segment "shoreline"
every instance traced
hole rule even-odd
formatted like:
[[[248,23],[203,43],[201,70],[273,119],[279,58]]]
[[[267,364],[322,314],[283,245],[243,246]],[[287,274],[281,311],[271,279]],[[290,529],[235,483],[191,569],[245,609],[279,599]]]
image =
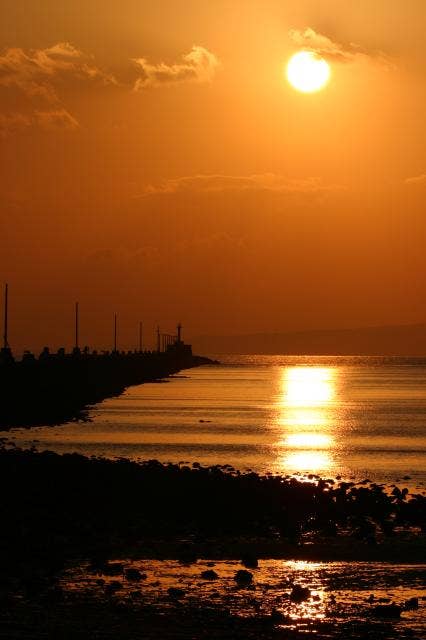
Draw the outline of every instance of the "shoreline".
[[[311,481],[285,476],[259,475],[253,472],[241,473],[217,466],[210,467],[162,464],[154,460],[138,463],[123,459],[88,458],[78,454],[57,454],[50,451],[23,450],[4,438],[0,448],[0,482],[7,490],[4,499],[5,520],[0,536],[1,548],[11,548],[22,555],[22,548],[27,550],[25,561],[30,557],[43,561],[50,556],[61,562],[85,558],[117,556],[175,559],[240,557],[249,552],[259,557],[335,561],[351,560],[364,561],[414,562],[423,560],[426,555],[426,495],[409,493],[407,488],[319,479]]]

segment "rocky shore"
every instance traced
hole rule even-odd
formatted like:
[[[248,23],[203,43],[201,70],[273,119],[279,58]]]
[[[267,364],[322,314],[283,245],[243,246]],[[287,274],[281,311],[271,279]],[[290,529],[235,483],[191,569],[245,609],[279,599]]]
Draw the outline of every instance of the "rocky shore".
[[[47,558],[61,560],[78,557],[101,558],[130,549],[141,556],[174,558],[182,554],[236,557],[253,544],[262,557],[316,557],[335,554],[341,559],[415,559],[415,553],[422,553],[426,526],[426,496],[420,494],[410,495],[405,488],[387,487],[365,481],[359,484],[311,476],[304,481],[288,476],[241,473],[228,467],[213,466],[162,464],[154,460],[138,464],[124,459],[115,460],[17,449],[10,440],[0,448],[0,482],[4,490],[3,503],[4,521],[0,531],[0,540],[4,561],[12,557],[5,549],[17,550],[24,561]]]
[[[368,626],[354,623],[354,606],[339,600],[336,568],[328,582],[338,595],[316,588],[311,574],[308,582],[303,571],[293,574],[270,565],[271,559],[300,560],[333,563],[347,561],[340,589],[357,575],[356,562],[423,563],[425,558],[426,496],[412,495],[402,487],[387,487],[366,481],[356,484],[312,475],[300,481],[292,477],[241,473],[229,467],[163,464],[153,460],[142,463],[16,449],[11,441],[4,441],[0,451],[0,480],[3,491],[3,520],[0,532],[0,599],[3,605],[0,617],[0,637],[127,638],[208,638],[301,638],[312,632],[316,638],[391,638],[388,619],[403,617],[411,592],[405,590],[394,603],[385,591],[366,602],[367,592],[357,610]],[[317,567],[319,581],[325,584],[326,563]],[[395,588],[402,587],[395,568],[383,573],[395,577]]]

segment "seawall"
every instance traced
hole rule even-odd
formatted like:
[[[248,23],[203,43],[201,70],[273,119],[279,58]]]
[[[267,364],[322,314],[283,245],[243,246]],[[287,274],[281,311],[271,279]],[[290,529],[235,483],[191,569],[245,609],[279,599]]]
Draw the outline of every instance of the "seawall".
[[[210,359],[193,355],[190,346],[182,344],[169,349],[165,352],[119,352],[93,353],[76,351],[71,354],[60,353],[51,354],[47,351],[38,358],[26,357],[19,361],[15,361],[11,358],[4,358],[0,365],[0,387],[1,391],[0,414],[0,430],[8,430],[13,427],[30,427],[40,425],[54,425],[78,419],[85,419],[88,406],[113,396],[119,395],[129,386],[168,377],[183,369],[211,363]]]

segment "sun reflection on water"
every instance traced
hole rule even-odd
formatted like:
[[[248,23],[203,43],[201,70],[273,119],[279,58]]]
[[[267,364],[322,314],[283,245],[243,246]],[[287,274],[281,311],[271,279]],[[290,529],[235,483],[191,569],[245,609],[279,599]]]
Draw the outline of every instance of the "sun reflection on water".
[[[293,367],[285,370],[283,389],[283,402],[286,407],[318,407],[323,406],[329,403],[333,400],[335,394],[334,379],[334,371],[332,368],[316,367]]]
[[[333,467],[333,453],[336,447],[335,433],[335,411],[337,402],[336,383],[337,369],[330,367],[288,367],[283,370],[280,394],[277,400],[277,411],[276,424],[281,434],[278,444],[279,448],[285,450],[285,455],[281,457],[281,468],[292,472],[321,471],[327,471]]]
[[[297,453],[291,453],[286,456],[283,461],[283,467],[289,471],[296,472],[312,472],[325,471],[329,470],[332,466],[333,461],[331,456],[328,452],[310,451],[304,451]]]
[[[330,435],[323,433],[318,433],[302,432],[300,433],[294,433],[290,434],[286,437],[285,442],[289,447],[309,449],[313,448],[318,449],[330,448],[333,443],[333,439]]]

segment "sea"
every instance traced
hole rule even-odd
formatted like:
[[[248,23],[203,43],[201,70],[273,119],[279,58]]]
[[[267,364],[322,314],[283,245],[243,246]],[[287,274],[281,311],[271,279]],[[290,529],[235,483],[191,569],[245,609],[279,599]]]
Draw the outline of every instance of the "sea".
[[[72,422],[56,427],[40,427],[30,430],[14,429],[10,434],[17,445],[45,450],[138,460],[154,459],[181,464],[228,465],[241,471],[300,476],[310,476],[403,485],[422,493],[426,487],[426,359],[401,358],[238,355],[213,355],[220,363],[186,370],[163,381],[130,387],[121,396],[105,400],[89,409],[87,421]]]

